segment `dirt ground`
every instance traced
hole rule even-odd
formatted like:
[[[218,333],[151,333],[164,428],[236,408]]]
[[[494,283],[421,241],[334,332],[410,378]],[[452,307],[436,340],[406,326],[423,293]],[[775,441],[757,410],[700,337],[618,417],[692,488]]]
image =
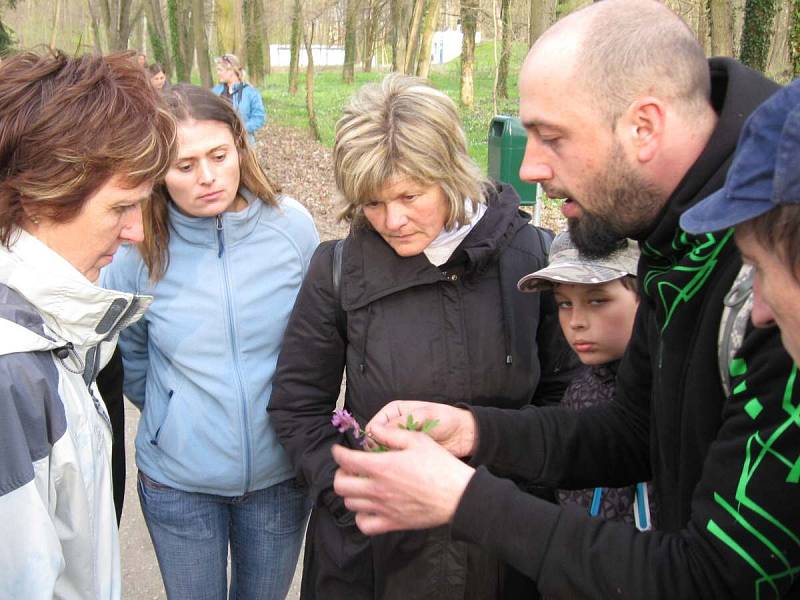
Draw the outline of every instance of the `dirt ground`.
[[[331,151],[309,139],[301,132],[269,125],[258,135],[258,154],[273,180],[280,184],[284,193],[293,197],[305,205],[313,216],[322,241],[346,236],[347,226],[336,221],[336,197],[331,165]],[[120,531],[123,586],[123,598],[127,600],[161,600],[166,598],[158,567],[147,530],[141,512],[136,491],[136,474],[133,444],[139,417],[138,410],[127,402],[126,407],[126,437],[127,477],[125,502]],[[556,209],[543,209],[542,224],[554,230],[563,229],[563,220]],[[287,600],[296,600],[299,596],[301,558]]]

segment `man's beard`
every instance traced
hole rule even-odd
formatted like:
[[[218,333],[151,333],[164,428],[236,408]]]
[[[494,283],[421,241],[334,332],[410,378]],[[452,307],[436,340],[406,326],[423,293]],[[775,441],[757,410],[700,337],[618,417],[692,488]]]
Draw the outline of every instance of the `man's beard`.
[[[604,171],[599,176],[593,188],[590,192],[587,204],[593,206],[592,212],[587,211],[582,204],[583,214],[580,218],[568,218],[568,226],[571,239],[581,255],[591,259],[605,258],[618,251],[626,238],[640,238],[652,227],[653,221],[663,205],[659,192],[653,185],[646,181],[627,164],[621,147],[618,143],[612,150],[612,154]]]

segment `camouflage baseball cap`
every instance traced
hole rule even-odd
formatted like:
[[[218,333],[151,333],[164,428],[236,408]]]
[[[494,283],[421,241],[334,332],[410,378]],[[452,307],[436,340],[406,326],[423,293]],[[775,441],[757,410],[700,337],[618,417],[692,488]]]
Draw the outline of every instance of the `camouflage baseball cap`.
[[[557,283],[588,284],[602,284],[629,275],[636,276],[639,257],[639,250],[636,242],[628,239],[619,251],[604,259],[583,259],[570,239],[568,231],[557,235],[551,244],[548,267],[522,277],[518,283],[519,291],[530,292],[547,290]]]

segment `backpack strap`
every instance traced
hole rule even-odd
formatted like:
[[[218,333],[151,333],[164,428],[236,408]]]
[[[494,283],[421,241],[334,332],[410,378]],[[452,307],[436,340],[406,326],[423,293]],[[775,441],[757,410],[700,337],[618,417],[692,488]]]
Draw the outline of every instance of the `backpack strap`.
[[[343,341],[347,339],[347,316],[342,307],[341,294],[341,281],[342,259],[344,239],[340,239],[335,242],[332,258],[332,273],[333,293],[336,300],[336,327]]]
[[[552,242],[555,236],[554,232],[549,229],[533,225],[531,225],[538,235],[543,252],[545,256],[549,256],[549,250]]]
[[[718,337],[718,367],[723,389],[727,397],[731,394],[731,378],[729,368],[734,357],[741,347],[752,309],[753,300],[752,289],[752,283],[753,271],[751,265],[743,264],[723,302],[724,306],[720,322]]]

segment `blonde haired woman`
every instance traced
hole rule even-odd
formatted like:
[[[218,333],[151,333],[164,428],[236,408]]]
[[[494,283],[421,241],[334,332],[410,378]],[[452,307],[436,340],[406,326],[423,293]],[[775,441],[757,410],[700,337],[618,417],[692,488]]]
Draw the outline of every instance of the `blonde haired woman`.
[[[221,96],[231,102],[243,121],[249,143],[255,144],[255,132],[265,124],[266,116],[262,98],[260,92],[246,82],[245,72],[238,58],[233,54],[225,54],[216,60],[217,73],[220,83],[211,90],[217,95]]]
[[[330,446],[348,441],[330,424],[344,370],[347,374],[345,406],[363,426],[392,399],[419,398],[440,402],[511,407],[559,402],[576,362],[560,333],[553,299],[516,292],[518,278],[546,264],[547,240],[518,209],[519,200],[512,188],[487,182],[468,154],[455,104],[445,95],[418,78],[390,75],[380,84],[364,86],[351,100],[336,128],[334,154],[335,183],[344,200],[343,217],[353,225],[345,241],[322,244],[313,258],[286,331],[269,408],[276,430],[315,503],[307,534],[302,593],[303,599],[484,599],[532,596],[536,588],[479,547],[451,539],[449,528],[366,537],[357,530],[352,515],[331,488],[335,470]]]
[[[143,320],[119,339],[125,367],[125,393],[142,411],[136,442],[140,500],[169,598],[202,599],[283,599],[292,579],[308,511],[307,491],[296,483],[291,465],[271,426],[265,409],[285,325],[318,238],[310,214],[297,202],[280,194],[262,171],[245,140],[245,130],[230,104],[201,88],[179,84],[163,96],[178,125],[177,158],[154,193],[144,219],[146,236],[138,251],[129,247],[105,273],[104,285],[115,289],[145,292],[155,298]],[[231,581],[228,593],[226,570],[229,546],[231,553]]]

